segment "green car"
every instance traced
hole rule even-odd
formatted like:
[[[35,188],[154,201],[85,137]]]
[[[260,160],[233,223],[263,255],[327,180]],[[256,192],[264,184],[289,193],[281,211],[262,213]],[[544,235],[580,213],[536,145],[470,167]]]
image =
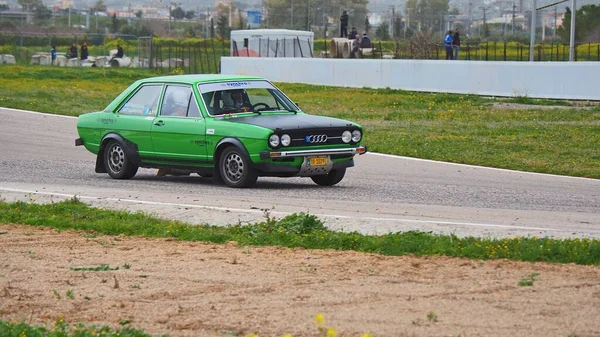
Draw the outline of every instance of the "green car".
[[[347,168],[354,166],[353,155],[366,153],[366,146],[359,146],[363,135],[363,127],[350,121],[306,114],[283,93],[268,80],[257,77],[230,75],[180,75],[149,78],[137,81],[115,98],[104,110],[80,115],[77,122],[78,139],[74,142],[97,155],[95,169],[96,173],[107,173],[114,179],[129,179],[135,175],[139,167],[159,169],[159,175],[170,174],[178,175],[196,173],[204,177],[210,177],[231,187],[248,187],[253,185],[259,176],[290,177],[296,176],[309,177],[318,185],[328,186],[335,185],[343,179]]]

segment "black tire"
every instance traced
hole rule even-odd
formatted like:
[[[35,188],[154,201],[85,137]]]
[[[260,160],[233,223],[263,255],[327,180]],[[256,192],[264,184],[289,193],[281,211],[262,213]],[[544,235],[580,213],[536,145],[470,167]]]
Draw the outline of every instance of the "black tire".
[[[338,183],[344,178],[346,170],[346,168],[343,168],[339,169],[335,169],[330,171],[327,175],[323,175],[311,176],[311,179],[317,184],[323,186],[332,186]]]
[[[132,164],[122,144],[113,140],[106,145],[104,152],[104,162],[106,170],[111,178],[116,179],[131,179],[137,172],[138,166]]]
[[[252,167],[249,158],[238,148],[234,146],[228,146],[222,153],[219,158],[219,169],[221,178],[226,185],[230,187],[240,188],[252,186],[257,181],[258,175],[257,171]]]

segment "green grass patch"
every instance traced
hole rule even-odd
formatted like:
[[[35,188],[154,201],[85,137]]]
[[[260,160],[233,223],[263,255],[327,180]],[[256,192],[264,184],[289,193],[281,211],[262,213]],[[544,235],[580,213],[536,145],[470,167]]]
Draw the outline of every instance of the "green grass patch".
[[[50,327],[33,326],[26,323],[14,323],[0,320],[0,336],[7,337],[94,337],[150,337],[152,336],[140,330],[127,327],[119,329],[112,329],[106,326],[87,326],[81,323],[75,324],[66,323],[63,319],[59,319]]]
[[[119,270],[119,267],[117,267],[111,268],[109,265],[105,264],[101,264],[101,265],[94,267],[70,267],[70,270],[77,271],[96,271],[94,272],[103,271],[108,271]]]
[[[492,259],[506,259],[524,261],[541,261],[557,263],[574,263],[586,265],[598,265],[600,261],[600,240],[592,239],[569,239],[561,240],[532,237],[523,237],[506,239],[460,238],[453,235],[440,235],[415,231],[389,234],[380,236],[366,235],[355,232],[340,232],[328,230],[320,219],[313,215],[303,213],[291,215],[281,219],[272,218],[267,212],[263,221],[244,226],[232,225],[228,227],[208,226],[194,226],[181,222],[156,218],[143,213],[131,213],[93,208],[75,198],[66,201],[49,204],[31,204],[23,202],[0,202],[0,223],[12,223],[51,227],[60,230],[75,229],[109,235],[123,235],[163,238],[174,238],[184,241],[200,241],[220,244],[230,241],[236,241],[240,245],[298,247],[310,249],[323,249],[350,250],[396,256],[409,254],[418,255],[447,256],[485,260]]]
[[[346,88],[283,83],[277,84],[306,112],[356,121],[365,127],[364,144],[368,145],[370,151],[427,159],[543,173],[595,178],[600,178],[600,153],[597,146],[600,142],[600,106],[589,110],[570,109],[569,102],[533,99],[519,96],[509,99],[492,99],[478,96],[441,93],[422,93],[388,89]],[[0,81],[0,106],[73,116],[103,109],[125,88],[137,79],[158,75],[148,70],[121,68],[70,68],[31,66],[2,66],[3,77]],[[508,110],[496,109],[487,104],[494,101],[563,106],[564,108],[548,110]]]

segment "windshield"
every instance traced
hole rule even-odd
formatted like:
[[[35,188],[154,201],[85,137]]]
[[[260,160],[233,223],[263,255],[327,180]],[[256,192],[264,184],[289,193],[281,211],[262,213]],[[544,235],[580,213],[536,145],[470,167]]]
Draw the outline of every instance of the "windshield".
[[[205,105],[212,116],[226,114],[247,112],[284,111],[295,112],[299,111],[296,105],[292,102],[279,90],[267,81],[258,80],[256,81],[239,81],[199,84],[198,87]]]

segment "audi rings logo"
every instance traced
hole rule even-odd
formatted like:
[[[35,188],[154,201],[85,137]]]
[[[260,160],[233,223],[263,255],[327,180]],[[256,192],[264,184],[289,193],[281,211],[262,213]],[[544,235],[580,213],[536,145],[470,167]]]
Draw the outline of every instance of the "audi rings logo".
[[[326,142],[328,138],[327,135],[323,134],[321,135],[314,135],[306,136],[305,139],[306,143],[324,143]]]

